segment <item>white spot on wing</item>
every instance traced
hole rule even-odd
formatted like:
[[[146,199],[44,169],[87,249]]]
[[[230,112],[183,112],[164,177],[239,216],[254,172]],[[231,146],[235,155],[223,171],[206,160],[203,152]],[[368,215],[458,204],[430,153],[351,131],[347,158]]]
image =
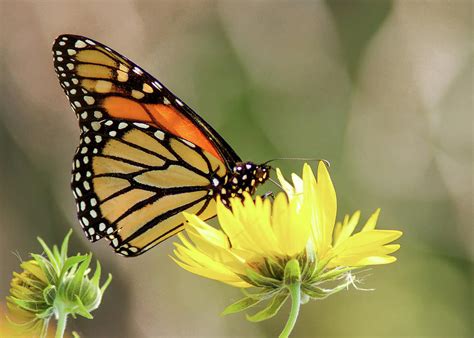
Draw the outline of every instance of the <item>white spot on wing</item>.
[[[184,143],[190,147],[193,148],[195,148],[195,145],[189,141],[185,139],[181,139],[183,143]]]
[[[154,133],[154,134],[156,138],[160,140],[164,140],[164,136],[165,136],[163,132],[164,131],[158,130]]]
[[[87,46],[87,45],[84,41],[80,40],[77,40],[75,44],[75,47],[78,48],[83,48]]]
[[[89,105],[92,105],[95,101],[93,97],[91,96],[84,96],[84,98],[85,102]]]
[[[149,128],[149,125],[142,123],[134,123],[134,125],[140,128],[146,129]]]

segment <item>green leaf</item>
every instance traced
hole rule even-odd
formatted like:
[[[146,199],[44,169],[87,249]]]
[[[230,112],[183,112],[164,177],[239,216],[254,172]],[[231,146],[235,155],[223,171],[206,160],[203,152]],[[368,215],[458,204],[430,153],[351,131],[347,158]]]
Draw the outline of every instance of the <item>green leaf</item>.
[[[262,310],[253,315],[248,315],[246,316],[247,320],[251,321],[252,322],[258,322],[271,318],[276,315],[283,305],[289,296],[289,294],[287,293],[281,293],[277,295],[276,295],[268,306]]]
[[[252,307],[256,305],[262,301],[261,299],[252,298],[250,297],[245,297],[230,305],[225,308],[221,315],[226,315],[235,313],[243,311]]]

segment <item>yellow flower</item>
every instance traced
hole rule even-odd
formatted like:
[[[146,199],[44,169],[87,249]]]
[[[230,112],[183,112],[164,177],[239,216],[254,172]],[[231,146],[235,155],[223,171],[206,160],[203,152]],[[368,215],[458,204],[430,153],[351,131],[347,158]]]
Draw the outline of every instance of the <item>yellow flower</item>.
[[[354,230],[358,223],[360,215],[359,211],[355,212],[352,217],[346,216],[342,222],[335,223],[337,205],[335,191],[328,172],[325,165],[321,162],[318,168],[318,179],[316,180],[310,166],[306,164],[303,169],[303,179],[293,173],[293,185],[286,181],[278,168],[276,173],[287,195],[279,193],[273,202],[257,197],[255,201],[247,194],[243,202],[238,199],[232,199],[231,211],[219,202],[217,212],[221,230],[217,230],[194,215],[185,214],[188,224],[186,230],[189,240],[181,233],[179,237],[183,244],[176,244],[175,261],[188,271],[238,287],[248,287],[253,286],[241,278],[249,268],[258,270],[267,259],[284,260],[306,253],[309,248],[321,264],[325,264],[325,268],[344,267],[359,267],[369,265],[393,263],[396,258],[388,255],[399,249],[399,245],[389,243],[400,237],[402,232],[393,230],[375,230],[380,209],[376,211],[368,220],[360,232],[353,235]]]
[[[400,249],[398,244],[389,244],[401,236],[403,232],[392,230],[375,230],[380,210],[379,208],[372,214],[360,232],[352,235],[359,221],[361,211],[356,211],[350,218],[347,214],[343,221],[335,223],[337,204],[335,190],[325,165],[321,162],[318,168],[318,180],[314,177],[310,165],[304,165],[303,172],[303,179],[294,174],[292,176],[294,187],[285,180],[279,169],[277,169],[277,175],[285,191],[291,199],[295,196],[303,196],[304,203],[309,203],[311,216],[312,240],[317,256],[321,262],[327,264],[327,268],[341,266],[358,267],[370,265],[386,264],[394,262],[396,258],[388,255]]]
[[[7,297],[7,304],[10,314],[10,319],[13,321],[25,331],[39,331],[44,330],[43,325],[42,314],[48,311],[49,306],[43,296],[43,291],[48,287],[48,281],[46,275],[36,260],[32,259],[24,262],[19,266],[24,270],[20,273],[13,272],[13,278],[10,284],[10,296]]]
[[[266,300],[270,301],[268,307],[247,319],[257,321],[269,318],[276,314],[286,300],[291,295],[293,306],[289,317],[295,320],[300,303],[304,303],[311,299],[320,299],[345,288],[352,282],[351,271],[368,265],[385,264],[396,261],[390,254],[399,249],[399,245],[389,244],[401,236],[400,230],[375,230],[379,209],[370,217],[360,232],[353,234],[359,220],[359,210],[351,217],[346,216],[342,222],[336,223],[337,200],[334,188],[325,164],[320,161],[316,179],[309,165],[304,165],[302,178],[293,174],[291,183],[285,180],[278,168],[277,176],[285,192],[279,193],[273,201],[259,197],[254,200],[247,194],[242,201],[237,198],[231,201],[230,209],[218,202],[217,213],[221,229],[215,229],[195,215],[185,214],[188,223],[183,234],[178,234],[182,244],[175,243],[175,262],[184,269],[196,274],[242,288],[257,287],[257,293],[245,292],[246,297],[228,307],[223,313],[231,313],[245,310]],[[287,336],[294,324],[289,321],[281,336]],[[328,281],[333,281],[332,288],[325,287]]]

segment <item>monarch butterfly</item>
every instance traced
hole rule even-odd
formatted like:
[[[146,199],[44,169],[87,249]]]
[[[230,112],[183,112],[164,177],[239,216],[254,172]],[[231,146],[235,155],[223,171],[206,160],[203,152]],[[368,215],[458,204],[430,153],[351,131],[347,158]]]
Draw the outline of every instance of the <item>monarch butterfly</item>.
[[[244,162],[215,130],[195,112],[157,80],[130,60],[102,44],[86,37],[71,35],[61,35],[55,41],[53,47],[54,66],[61,86],[64,90],[78,119],[81,133],[80,142],[73,160],[71,186],[76,202],[79,221],[88,239],[94,242],[104,237],[108,239],[116,252],[125,256],[137,256],[182,230],[184,225],[183,211],[196,214],[204,220],[214,217],[217,196],[226,205],[231,197],[242,197],[244,192],[254,193],[257,186],[268,180],[270,167],[265,164],[258,165],[251,162]]]

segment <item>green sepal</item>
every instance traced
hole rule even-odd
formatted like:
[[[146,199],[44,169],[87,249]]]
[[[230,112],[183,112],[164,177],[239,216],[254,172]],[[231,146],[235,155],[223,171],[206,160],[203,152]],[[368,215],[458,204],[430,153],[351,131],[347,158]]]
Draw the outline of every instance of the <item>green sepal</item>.
[[[262,269],[263,268],[265,270],[263,275],[275,277],[276,279],[280,279],[284,272],[282,265],[270,258],[269,257],[264,259],[264,265],[260,268]]]
[[[102,294],[103,294],[111,282],[112,280],[112,276],[109,272],[107,280],[105,282],[100,289]]]
[[[42,313],[36,314],[36,317],[42,319],[47,319],[51,318],[54,312],[54,308],[53,307],[49,307],[44,311]]]
[[[289,296],[289,295],[286,291],[285,293],[281,293],[275,296],[267,307],[253,315],[246,315],[247,320],[251,321],[252,322],[258,322],[271,318],[276,315],[283,305]]]
[[[61,253],[60,251],[61,260],[64,262],[67,258],[67,254],[69,242],[70,237],[72,233],[72,229],[70,229],[66,235],[61,246]]]
[[[315,278],[314,278],[309,281],[312,285],[316,282],[321,282],[334,280],[339,278],[346,273],[357,268],[352,267],[346,267],[344,268],[336,268],[328,271],[321,274]]]
[[[247,269],[245,275],[239,275],[242,279],[250,284],[251,284],[258,287],[271,287],[273,288],[280,287],[281,283],[281,282],[273,278],[264,276],[250,269]]]
[[[30,254],[33,258],[38,264],[41,269],[44,273],[46,277],[46,278],[50,284],[56,284],[58,280],[59,272],[59,271],[55,269],[54,265],[43,256],[36,254]]]
[[[316,275],[315,274],[317,269],[316,258],[314,254],[310,252],[307,252],[305,257],[301,257],[299,260],[301,268],[301,280],[308,280],[312,278]]]
[[[89,266],[92,258],[90,254],[87,254],[85,260],[81,262],[77,270],[74,274],[73,280],[67,284],[66,290],[67,298],[71,300],[74,299],[74,295],[79,294],[81,291],[81,285],[86,274],[87,273],[85,273]]]
[[[75,308],[73,314],[78,314],[88,319],[93,319],[93,317],[83,304],[79,296],[77,294],[75,297]]]
[[[48,305],[52,306],[56,297],[57,294],[57,290],[55,285],[49,285],[42,291],[44,300]]]
[[[59,263],[53,253],[43,240],[39,237],[37,237],[37,239],[45,252],[55,271],[58,276],[59,274],[60,268]]]
[[[322,299],[327,297],[329,295],[328,294],[324,289],[314,286],[306,284],[303,284],[301,287],[303,293],[314,299]]]
[[[19,299],[15,297],[9,297],[8,299],[13,303],[23,309],[29,311],[34,312],[38,310],[38,305],[42,304],[41,303],[41,301],[29,300],[25,300]]]
[[[278,288],[258,288],[259,291],[253,292],[251,292],[246,289],[241,289],[242,293],[246,296],[251,298],[264,300],[265,299],[269,299],[267,298],[273,297],[274,294],[280,292],[282,288],[280,287]]]
[[[249,297],[245,297],[226,307],[222,313],[221,314],[222,316],[226,315],[240,312],[248,309],[258,304],[263,300],[261,299],[253,298]]]
[[[345,282],[333,288],[327,289],[314,286],[306,284],[307,285],[302,285],[302,291],[309,296],[314,299],[323,299],[329,296],[342,290],[347,288],[349,282]]]
[[[60,279],[62,279],[66,273],[70,273],[77,268],[76,267],[76,266],[87,258],[87,255],[76,255],[65,259],[64,265],[63,265],[61,270]]]

